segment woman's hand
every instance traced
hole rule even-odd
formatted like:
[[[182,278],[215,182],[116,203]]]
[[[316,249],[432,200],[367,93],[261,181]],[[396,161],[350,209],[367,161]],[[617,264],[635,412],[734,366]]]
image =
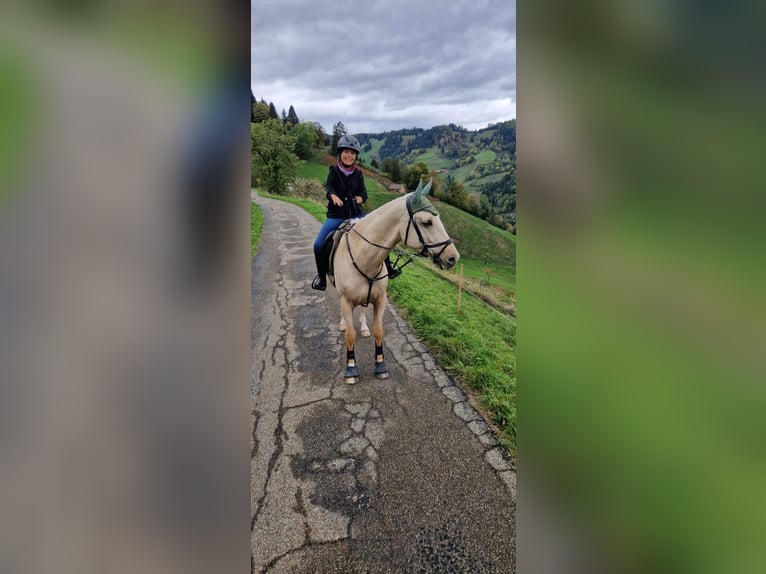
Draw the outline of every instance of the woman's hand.
[[[330,194],[330,198],[334,205],[341,207],[343,206],[343,202],[338,196],[334,194]]]
[[[361,196],[355,196],[356,203],[358,204],[362,204],[363,202],[363,197]]]

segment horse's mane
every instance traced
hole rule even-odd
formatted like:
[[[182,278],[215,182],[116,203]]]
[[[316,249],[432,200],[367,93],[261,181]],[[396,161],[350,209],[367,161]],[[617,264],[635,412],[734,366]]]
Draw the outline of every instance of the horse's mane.
[[[362,229],[366,228],[373,224],[380,217],[388,215],[388,212],[397,209],[403,208],[401,203],[406,202],[406,195],[392,200],[384,204],[373,210],[355,224]]]

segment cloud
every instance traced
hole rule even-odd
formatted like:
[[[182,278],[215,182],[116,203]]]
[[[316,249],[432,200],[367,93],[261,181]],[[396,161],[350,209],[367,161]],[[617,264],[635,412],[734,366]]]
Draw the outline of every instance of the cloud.
[[[515,0],[459,0],[438,5],[400,0],[381,0],[369,6],[339,2],[258,1],[252,3],[251,40],[251,84],[255,98],[273,102],[278,111],[292,105],[302,121],[319,121],[329,133],[336,121],[342,121],[350,133],[371,132],[454,123],[473,129],[516,117],[516,31]]]

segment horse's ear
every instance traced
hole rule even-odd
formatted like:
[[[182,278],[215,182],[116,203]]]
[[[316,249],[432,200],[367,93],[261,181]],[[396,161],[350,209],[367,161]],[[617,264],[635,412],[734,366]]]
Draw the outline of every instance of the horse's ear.
[[[432,186],[433,181],[432,177],[426,186],[422,190],[422,194],[423,196],[427,196]],[[421,178],[421,182],[422,184],[422,180]]]
[[[423,182],[422,177],[421,177],[418,185],[414,193],[416,196],[421,193]]]

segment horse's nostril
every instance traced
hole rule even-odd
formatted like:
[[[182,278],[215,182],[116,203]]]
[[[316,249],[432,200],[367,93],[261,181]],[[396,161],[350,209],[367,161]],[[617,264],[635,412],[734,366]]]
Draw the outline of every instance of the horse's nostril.
[[[447,261],[449,266],[452,267],[456,264],[456,259],[453,255],[452,257],[449,257]]]

